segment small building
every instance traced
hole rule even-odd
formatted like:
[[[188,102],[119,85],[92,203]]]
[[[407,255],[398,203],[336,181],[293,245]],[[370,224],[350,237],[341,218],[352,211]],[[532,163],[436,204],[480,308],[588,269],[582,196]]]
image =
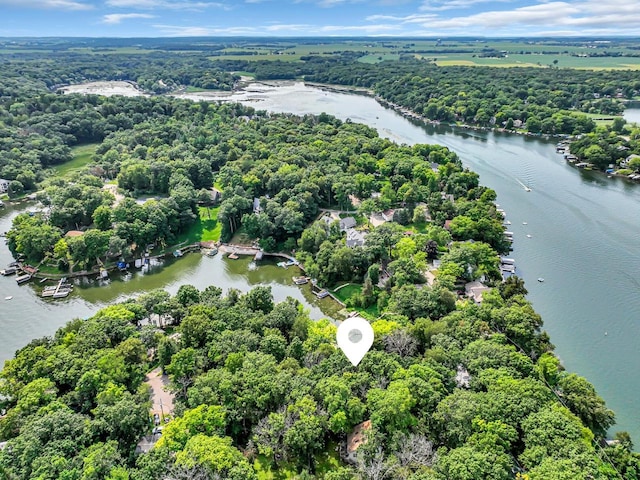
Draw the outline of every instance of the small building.
[[[475,303],[480,304],[482,301],[482,294],[487,291],[491,289],[479,281],[470,282],[465,285],[465,292],[466,296],[472,299]]]
[[[258,214],[262,212],[262,208],[261,206],[260,199],[257,197],[256,196],[253,200],[253,212],[256,214]]]
[[[0,179],[0,193],[5,193],[9,191],[9,189],[10,181],[5,179]]]
[[[84,232],[77,230],[70,230],[65,233],[65,237],[69,238],[72,237],[78,237],[83,235],[84,233]]]
[[[425,208],[424,209],[425,213],[424,216],[424,220],[427,222],[433,221],[428,207],[426,203],[422,202],[418,202],[417,204],[416,202],[416,208],[419,207]]]
[[[157,433],[147,436],[143,436],[139,441],[136,446],[135,453],[138,454],[148,453],[154,446],[160,438],[161,434]]]
[[[454,203],[455,199],[454,195],[452,194],[448,194],[444,192],[441,193],[441,198],[450,202],[450,203]]]
[[[354,217],[346,217],[342,219],[341,219],[339,223],[340,229],[341,231],[345,232],[349,229],[350,229],[354,228],[357,224],[357,223]]]
[[[346,231],[347,236],[346,239],[346,245],[351,248],[358,246],[364,246],[365,243],[366,233],[351,228]]]
[[[220,201],[222,197],[222,192],[216,188],[212,188],[209,192],[210,192],[211,202],[215,204],[216,203]]]
[[[389,209],[380,213],[381,217],[385,220],[383,221],[389,222],[393,221],[394,213],[395,215],[395,210],[393,209]]]
[[[346,447],[345,461],[353,463],[357,462],[357,451],[360,446],[367,443],[367,432],[371,430],[372,426],[371,420],[367,420],[355,426],[352,432],[347,436]]]
[[[462,388],[469,388],[470,386],[471,375],[468,371],[463,365],[459,364],[457,367],[456,377],[455,378],[457,387]]]
[[[628,155],[625,159],[620,162],[620,166],[623,168],[627,168],[629,164],[630,161],[636,158],[640,158],[640,155],[634,154]]]

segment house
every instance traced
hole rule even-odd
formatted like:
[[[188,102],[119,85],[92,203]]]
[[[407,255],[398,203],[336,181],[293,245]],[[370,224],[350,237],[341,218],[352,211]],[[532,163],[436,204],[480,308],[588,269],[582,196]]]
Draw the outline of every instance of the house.
[[[358,246],[364,246],[365,242],[366,234],[365,232],[361,232],[352,228],[351,228],[346,231],[347,235],[346,240],[346,246],[352,248]]]
[[[625,159],[620,162],[620,166],[623,168],[627,168],[629,164],[630,161],[636,158],[639,158],[640,160],[640,155],[634,154],[628,155]]]
[[[424,220],[427,222],[433,221],[432,220],[427,204],[423,202],[419,202],[417,203],[416,204],[416,208],[419,207],[424,208]]]
[[[522,120],[516,119],[513,123],[514,128],[520,128],[524,125],[523,124]]]
[[[84,233],[83,231],[75,230],[70,230],[65,233],[65,237],[76,237],[84,235]]]
[[[388,222],[393,221],[394,213],[395,215],[395,210],[393,209],[389,209],[385,211],[384,211],[380,214],[384,221]]]
[[[215,188],[212,188],[210,191],[211,202],[214,203],[216,203],[220,201],[222,196],[222,192],[219,190]]]
[[[469,282],[469,283],[465,284],[465,295],[470,298],[474,300],[474,302],[478,304],[482,302],[482,294],[491,289],[479,281]]]
[[[346,217],[342,219],[341,219],[339,223],[340,231],[344,232],[351,228],[354,228],[357,224],[357,223],[354,217]]]
[[[4,193],[8,192],[10,183],[10,181],[5,179],[0,179],[0,193]]]
[[[352,432],[347,436],[345,461],[353,463],[356,463],[357,459],[357,451],[360,446],[367,443],[367,432],[371,430],[372,426],[371,420],[367,420],[355,426]]]
[[[457,367],[456,377],[455,378],[457,387],[462,388],[470,388],[470,383],[471,377],[468,371],[463,365],[459,364]]]

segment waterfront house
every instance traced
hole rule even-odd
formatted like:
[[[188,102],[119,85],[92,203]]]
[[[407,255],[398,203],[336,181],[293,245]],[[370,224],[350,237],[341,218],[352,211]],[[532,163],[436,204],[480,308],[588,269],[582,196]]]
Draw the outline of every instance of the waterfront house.
[[[0,179],[0,193],[7,193],[9,189],[10,181],[5,179]]]
[[[473,300],[475,303],[480,304],[482,301],[482,294],[491,289],[479,281],[473,281],[465,284],[465,295]]]
[[[634,159],[636,158],[640,158],[640,155],[634,154],[628,155],[625,159],[620,162],[620,166],[623,168],[628,168],[629,162]]]

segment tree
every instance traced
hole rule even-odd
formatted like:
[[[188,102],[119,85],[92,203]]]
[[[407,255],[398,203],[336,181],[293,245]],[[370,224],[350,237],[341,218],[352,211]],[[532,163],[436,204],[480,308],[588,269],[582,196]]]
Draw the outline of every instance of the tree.
[[[104,205],[100,205],[93,213],[93,221],[96,227],[100,230],[105,231],[110,229],[112,225],[112,212],[110,208]]]
[[[177,452],[184,449],[189,439],[197,434],[201,434],[209,436],[220,436],[224,434],[226,423],[226,412],[221,406],[211,406],[201,405],[193,409],[186,410],[182,416],[172,419],[164,429],[162,436],[158,442],[157,447],[161,448],[166,446],[170,451]]]
[[[610,409],[606,408],[604,400],[597,394],[593,386],[585,379],[573,373],[562,375],[558,383],[558,387],[567,406],[574,413],[596,434],[604,436],[607,430],[614,422],[614,413]]]
[[[185,307],[198,303],[200,300],[200,292],[194,286],[190,285],[181,285],[178,290],[176,294],[176,299],[181,305]]]
[[[256,473],[247,460],[238,449],[233,446],[231,437],[208,436],[203,434],[197,434],[188,440],[183,450],[176,454],[176,465],[191,468],[202,466],[210,476],[218,476],[230,480],[257,480]]]
[[[504,282],[500,284],[498,288],[502,297],[506,300],[514,296],[519,295],[526,296],[528,292],[524,285],[524,281],[522,278],[515,275],[510,275]]]
[[[391,433],[396,431],[401,432],[407,432],[409,428],[417,422],[411,411],[416,401],[413,397],[406,382],[401,380],[396,380],[391,382],[385,390],[377,388],[370,389],[367,395],[367,406],[371,414],[371,419],[373,426],[383,432]]]

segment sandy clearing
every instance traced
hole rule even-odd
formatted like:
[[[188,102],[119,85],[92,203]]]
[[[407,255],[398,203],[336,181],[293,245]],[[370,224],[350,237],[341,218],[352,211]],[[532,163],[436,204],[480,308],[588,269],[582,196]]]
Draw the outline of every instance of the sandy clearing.
[[[119,95],[132,97],[135,96],[148,96],[129,82],[121,81],[100,81],[74,85],[72,85],[60,88],[59,90],[66,94],[74,93],[91,94],[96,94],[106,96],[110,96]]]

